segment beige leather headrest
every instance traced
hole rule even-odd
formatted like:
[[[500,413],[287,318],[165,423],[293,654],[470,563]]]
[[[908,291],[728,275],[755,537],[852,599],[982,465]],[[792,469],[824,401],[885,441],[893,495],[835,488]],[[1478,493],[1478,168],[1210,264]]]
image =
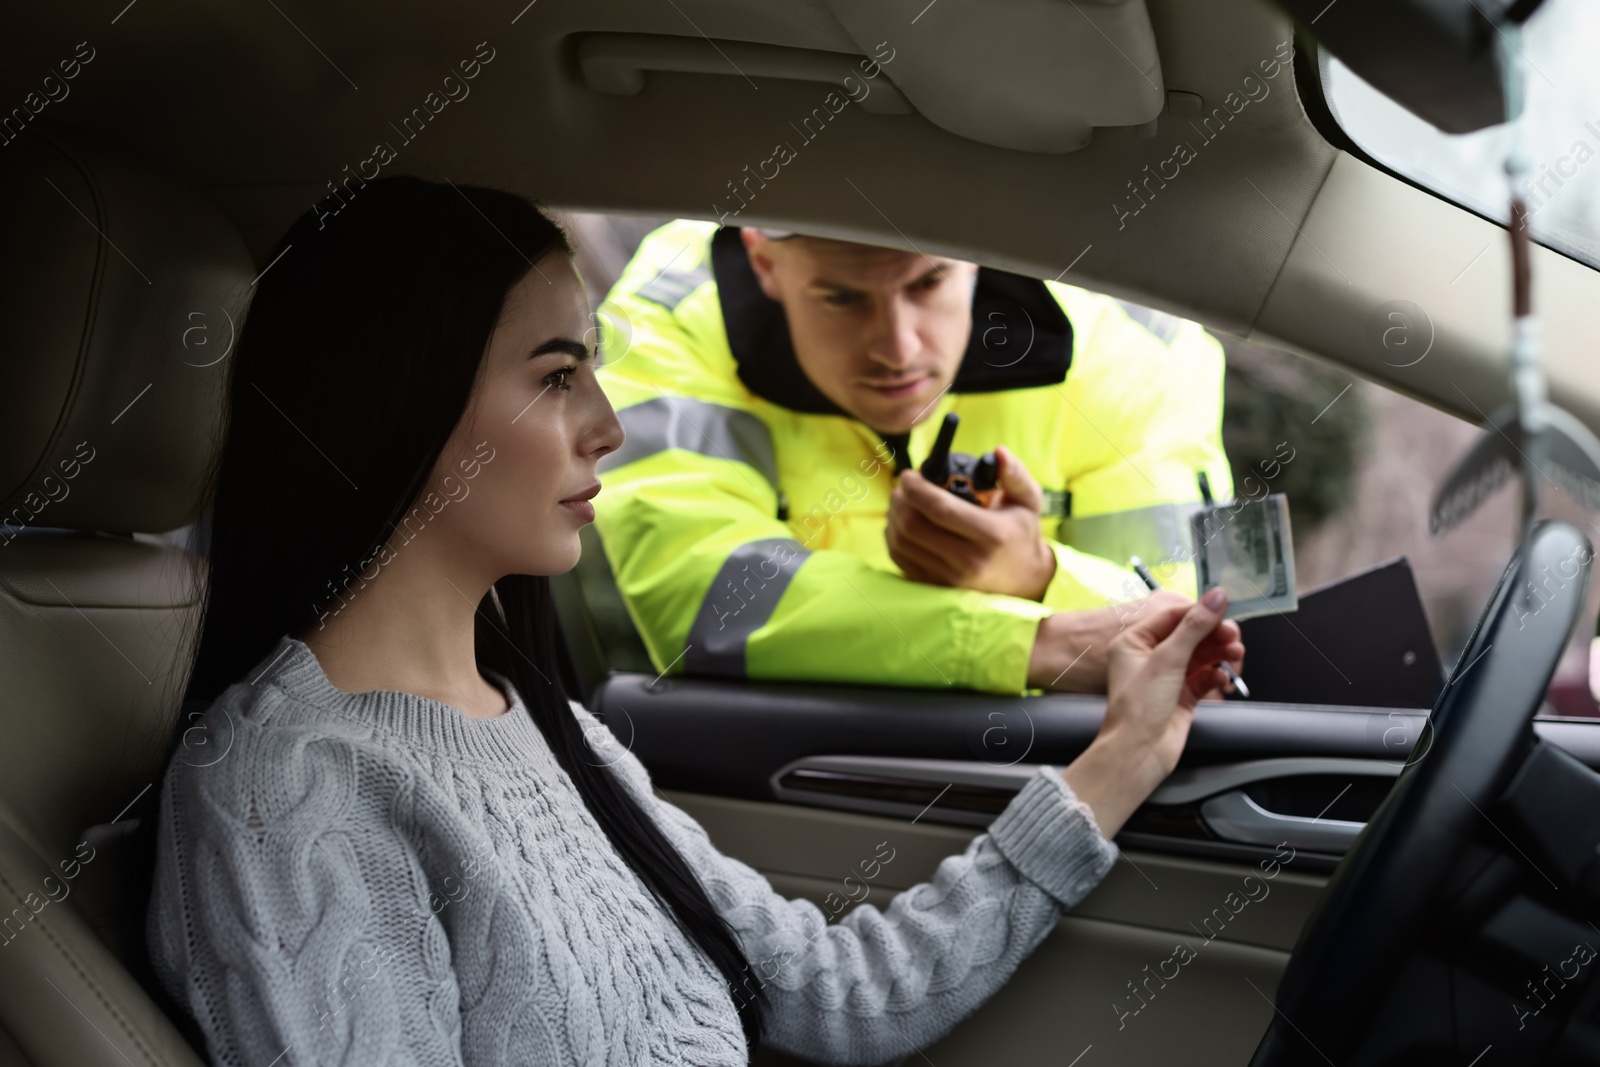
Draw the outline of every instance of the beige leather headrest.
[[[0,547],[20,526],[161,533],[198,518],[203,476],[217,446],[229,353],[241,322],[256,268],[237,233],[218,211],[138,162],[66,127],[37,123],[0,150],[0,345],[0,523]]]

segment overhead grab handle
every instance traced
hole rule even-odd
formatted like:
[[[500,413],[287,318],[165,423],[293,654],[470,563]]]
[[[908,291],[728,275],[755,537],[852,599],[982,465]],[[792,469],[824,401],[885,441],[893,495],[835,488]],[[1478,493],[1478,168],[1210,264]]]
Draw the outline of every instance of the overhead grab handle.
[[[644,89],[647,71],[725,75],[829,83],[868,113],[880,114],[912,114],[915,109],[871,58],[847,53],[670,35],[607,33],[588,34],[578,42],[577,58],[584,82],[590,90],[610,95],[636,95]]]

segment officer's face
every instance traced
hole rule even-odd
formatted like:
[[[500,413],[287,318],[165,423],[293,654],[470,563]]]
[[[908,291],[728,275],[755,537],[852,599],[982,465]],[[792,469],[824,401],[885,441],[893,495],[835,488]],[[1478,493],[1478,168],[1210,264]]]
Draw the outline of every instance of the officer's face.
[[[879,432],[900,434],[925,419],[954,378],[961,362],[971,329],[971,300],[977,265],[943,257],[809,237],[773,241],[749,228],[742,231],[754,270],[765,294],[784,305],[797,361],[809,379],[840,408]]]

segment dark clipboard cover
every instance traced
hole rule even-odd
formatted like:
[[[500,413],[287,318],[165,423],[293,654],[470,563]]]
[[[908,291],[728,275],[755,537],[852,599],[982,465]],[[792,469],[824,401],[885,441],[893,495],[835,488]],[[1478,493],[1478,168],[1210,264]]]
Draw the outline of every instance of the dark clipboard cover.
[[[1444,683],[1444,674],[1409,560],[1403,556],[1301,594],[1297,612],[1252,618],[1240,623],[1247,654],[1242,673],[1256,701],[1393,708],[1431,708]]]

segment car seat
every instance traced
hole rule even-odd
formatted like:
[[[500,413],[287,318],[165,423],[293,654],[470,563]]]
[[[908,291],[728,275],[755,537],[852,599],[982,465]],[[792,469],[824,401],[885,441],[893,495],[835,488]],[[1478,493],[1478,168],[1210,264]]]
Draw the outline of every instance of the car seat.
[[[197,520],[204,477],[218,446],[229,352],[256,270],[241,238],[218,210],[110,146],[65,127],[36,122],[0,154],[0,426],[12,439],[0,452],[0,1067],[185,1067],[203,1062],[125,964],[143,932],[143,915],[130,914],[129,810],[137,797],[157,789],[167,736],[181,696],[198,609],[198,557],[161,535]]]

